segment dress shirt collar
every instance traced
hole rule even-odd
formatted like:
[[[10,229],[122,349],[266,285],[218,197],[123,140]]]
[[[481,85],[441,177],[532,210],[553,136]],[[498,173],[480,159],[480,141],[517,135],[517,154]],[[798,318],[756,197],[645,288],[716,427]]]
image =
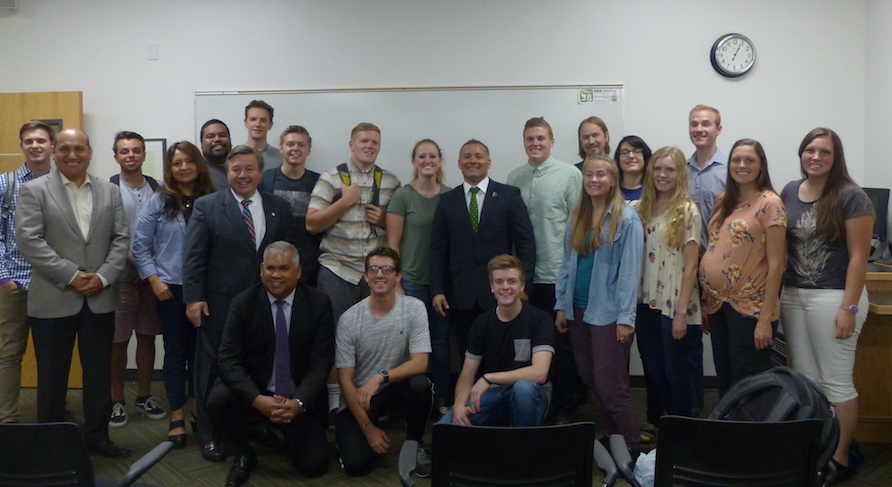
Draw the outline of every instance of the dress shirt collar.
[[[707,165],[702,168],[698,165],[697,159],[697,155],[696,150],[687,161],[689,166],[698,173],[705,170],[713,165],[726,165],[728,160],[726,155],[718,148],[715,153],[712,157],[710,161]]]
[[[293,306],[293,302],[296,294],[296,286],[290,294],[283,299],[289,306]],[[275,302],[279,299],[276,298],[267,291],[267,296],[271,306],[275,306]]]
[[[490,180],[487,175],[481,182],[476,185],[480,190],[479,194],[485,196]],[[463,182],[463,188],[465,195],[470,195],[470,189],[475,186],[471,186],[468,182]]]
[[[243,200],[250,199],[252,203],[258,203],[261,199],[260,192],[255,189],[255,193],[247,198],[244,198],[235,193],[235,191],[230,188],[231,193],[235,198],[241,206]]]
[[[549,156],[549,158],[544,161],[540,165],[536,166],[528,162],[528,166],[533,173],[537,172],[535,171],[543,172],[547,171],[550,167],[554,165],[555,161],[554,156]]]
[[[74,188],[79,189],[76,184],[75,184],[70,180],[63,174],[61,172],[57,172],[61,179],[63,186],[68,186],[66,185],[73,184]],[[88,185],[92,186],[91,181],[91,177],[88,172],[85,176],[84,182],[81,187]]]

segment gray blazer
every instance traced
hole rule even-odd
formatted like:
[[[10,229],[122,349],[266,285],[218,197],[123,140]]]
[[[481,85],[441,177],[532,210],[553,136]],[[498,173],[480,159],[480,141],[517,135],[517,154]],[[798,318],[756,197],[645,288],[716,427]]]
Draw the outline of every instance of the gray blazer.
[[[16,215],[16,238],[19,251],[34,266],[28,301],[28,315],[37,318],[58,318],[76,315],[83,307],[84,297],[68,284],[79,269],[100,274],[111,284],[102,291],[86,300],[91,311],[98,314],[112,312],[121,304],[117,283],[125,265],[130,241],[122,200],[117,186],[89,175],[92,188],[93,206],[89,235],[85,240],[81,232],[59,173],[54,171],[21,186]]]

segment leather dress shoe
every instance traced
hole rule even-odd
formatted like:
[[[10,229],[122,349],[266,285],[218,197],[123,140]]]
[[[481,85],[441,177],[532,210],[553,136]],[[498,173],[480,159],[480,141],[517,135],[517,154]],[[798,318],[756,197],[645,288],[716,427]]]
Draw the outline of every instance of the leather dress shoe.
[[[223,450],[222,445],[220,442],[212,440],[200,440],[201,455],[205,460],[213,462],[222,462],[225,458],[225,454]]]
[[[255,452],[251,451],[249,453],[236,455],[234,459],[233,464],[226,478],[226,487],[239,487],[246,483],[249,479],[251,474],[257,465],[257,460]]]
[[[110,441],[107,442],[88,444],[88,449],[93,453],[112,458],[123,458],[131,456],[131,452],[128,448],[121,447]]]

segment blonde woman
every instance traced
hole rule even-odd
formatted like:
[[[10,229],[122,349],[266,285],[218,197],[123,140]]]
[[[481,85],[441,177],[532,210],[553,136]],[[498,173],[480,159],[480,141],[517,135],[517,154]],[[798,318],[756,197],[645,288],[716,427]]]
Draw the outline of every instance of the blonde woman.
[[[702,336],[697,328],[702,322],[697,285],[701,223],[699,212],[688,191],[688,172],[685,157],[679,148],[663,147],[652,156],[650,166],[644,175],[642,198],[636,208],[644,228],[644,257],[636,325],[639,350],[644,368],[647,392],[647,425],[642,431],[642,440],[654,441],[660,418],[663,414],[690,416],[693,406],[695,381],[689,363]]]
[[[637,213],[625,203],[620,191],[617,165],[610,157],[600,154],[585,160],[583,167],[583,187],[579,204],[572,214],[566,233],[566,246],[556,286],[556,328],[560,333],[569,330],[578,369],[583,381],[592,391],[605,435],[622,434],[630,448],[638,450],[640,442],[636,412],[629,390],[628,364],[634,330],[643,248],[643,230]]]

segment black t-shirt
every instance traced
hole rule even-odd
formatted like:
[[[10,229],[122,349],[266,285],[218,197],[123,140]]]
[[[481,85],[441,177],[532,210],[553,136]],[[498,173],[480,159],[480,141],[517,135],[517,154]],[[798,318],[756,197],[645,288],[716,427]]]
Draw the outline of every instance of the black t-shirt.
[[[784,277],[784,284],[801,288],[820,289],[845,289],[846,272],[849,261],[849,254],[845,241],[837,243],[830,243],[816,233],[816,202],[804,203],[797,197],[802,180],[789,182],[780,194],[786,208],[788,221],[786,234],[789,258]],[[849,219],[864,215],[873,215],[872,203],[863,191],[857,186],[850,186],[845,190],[843,206],[844,219]]]
[[[482,361],[477,376],[487,373],[513,370],[532,365],[532,354],[541,351],[549,351],[554,354],[554,325],[550,315],[538,308],[524,304],[519,315],[509,322],[502,322],[498,317],[495,308],[484,313],[475,320],[469,333],[466,356]]]
[[[293,242],[301,254],[301,265],[303,269],[302,281],[315,286],[316,276],[318,272],[318,259],[320,252],[321,235],[311,235],[306,228],[306,215],[313,189],[320,175],[307,169],[300,179],[290,179],[283,174],[279,167],[266,170],[260,187],[262,191],[272,193],[286,200],[291,204],[293,220],[295,225],[296,242]],[[271,179],[269,173],[275,174]]]

